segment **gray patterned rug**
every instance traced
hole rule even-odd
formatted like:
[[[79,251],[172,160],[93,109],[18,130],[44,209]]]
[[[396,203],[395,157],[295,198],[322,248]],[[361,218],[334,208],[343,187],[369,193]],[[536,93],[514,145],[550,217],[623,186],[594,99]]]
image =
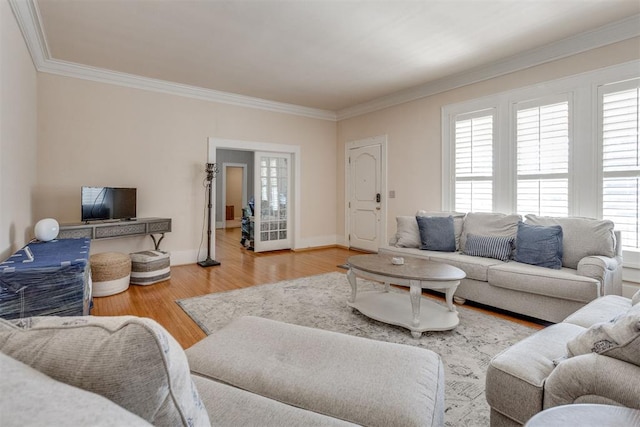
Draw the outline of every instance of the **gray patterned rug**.
[[[208,334],[220,328],[235,318],[246,315],[258,316],[300,325],[334,331],[372,339],[422,347],[436,352],[441,356],[445,369],[445,425],[450,426],[489,426],[489,409],[484,396],[485,373],[490,359],[500,351],[533,333],[533,329],[467,308],[458,306],[460,324],[455,330],[443,332],[425,332],[420,339],[414,339],[408,330],[369,319],[345,305],[351,289],[344,273],[333,272],[325,274],[197,297],[176,301],[186,313]],[[358,291],[381,285],[358,279]],[[407,305],[410,310],[409,298],[407,294]],[[392,289],[397,292],[405,291]]]

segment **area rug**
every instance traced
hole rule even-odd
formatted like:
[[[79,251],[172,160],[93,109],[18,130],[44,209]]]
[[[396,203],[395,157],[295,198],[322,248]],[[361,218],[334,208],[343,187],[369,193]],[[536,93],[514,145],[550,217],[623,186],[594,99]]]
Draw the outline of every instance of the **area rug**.
[[[445,426],[489,426],[489,408],[484,395],[485,375],[490,359],[499,352],[533,333],[533,329],[510,321],[481,313],[463,306],[458,306],[460,325],[450,332],[425,332],[420,339],[414,339],[407,329],[386,324],[373,320],[348,307],[346,302],[351,290],[345,274],[338,271],[325,274],[208,295],[176,301],[186,313],[208,334],[222,327],[234,318],[251,315],[383,341],[405,344],[429,349],[441,355],[445,369]],[[366,290],[381,284],[358,279],[358,290]],[[406,291],[392,288],[393,293]],[[407,293],[407,306],[410,311],[409,297]]]

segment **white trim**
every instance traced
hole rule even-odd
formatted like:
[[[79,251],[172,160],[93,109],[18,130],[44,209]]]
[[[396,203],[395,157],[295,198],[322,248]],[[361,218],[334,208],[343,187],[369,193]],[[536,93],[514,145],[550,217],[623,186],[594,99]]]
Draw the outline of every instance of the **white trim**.
[[[38,71],[63,76],[128,87],[220,103],[325,120],[336,121],[336,114],[332,111],[279,102],[182,84],[98,68],[51,58],[45,36],[42,30],[42,25],[37,5],[33,0],[9,0],[35,66]]]
[[[635,37],[640,36],[640,13],[616,22],[537,48],[525,51],[502,60],[491,63],[455,74],[415,87],[337,111],[337,121],[357,116],[430,96],[450,90],[532,67]]]
[[[208,162],[216,163],[216,151],[218,148],[236,150],[278,152],[291,154],[292,158],[294,204],[293,207],[293,250],[304,247],[301,238],[300,223],[301,225],[301,211],[300,207],[301,195],[301,147],[297,145],[282,144],[215,138],[210,136],[207,141],[208,153]],[[212,235],[212,246],[211,251],[215,256],[215,232]],[[213,198],[215,199],[215,186]]]
[[[312,248],[319,248],[324,247],[333,246],[337,245],[338,236],[334,235],[328,235],[324,236],[316,236],[301,238],[300,237],[298,250]]]
[[[351,149],[364,147],[374,145],[381,145],[381,151],[381,216],[380,220],[381,224],[378,237],[378,247],[382,247],[388,239],[387,234],[387,219],[388,203],[387,180],[388,168],[387,163],[388,137],[386,134],[359,140],[347,142],[345,145],[345,204],[345,232],[343,236],[344,245],[350,247],[349,237],[350,231],[350,210],[349,206],[350,198],[350,177],[349,154]]]
[[[38,71],[70,77],[145,90],[231,105],[301,116],[324,120],[335,121],[337,116],[331,111],[312,108],[251,97],[209,89],[186,85],[97,68],[56,60],[45,60],[43,64],[38,67]]]
[[[52,59],[48,47],[43,31],[37,4],[32,0],[9,0],[10,4],[22,33],[37,71],[76,78],[204,100],[214,102],[332,121],[338,121],[419,99],[449,90],[486,80],[607,45],[635,37],[640,36],[640,13],[619,21],[537,48],[526,51],[498,61],[455,74],[421,85],[378,98],[368,102],[342,109],[337,112],[262,99],[143,77]]]

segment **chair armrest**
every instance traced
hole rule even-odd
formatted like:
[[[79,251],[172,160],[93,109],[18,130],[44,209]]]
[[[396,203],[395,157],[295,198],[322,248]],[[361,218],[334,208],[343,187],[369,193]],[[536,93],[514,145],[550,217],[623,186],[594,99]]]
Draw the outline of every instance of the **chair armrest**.
[[[543,407],[547,408],[566,404],[583,403],[590,403],[611,404],[640,409],[640,367],[611,357],[591,353],[569,358],[558,364],[545,381]]]

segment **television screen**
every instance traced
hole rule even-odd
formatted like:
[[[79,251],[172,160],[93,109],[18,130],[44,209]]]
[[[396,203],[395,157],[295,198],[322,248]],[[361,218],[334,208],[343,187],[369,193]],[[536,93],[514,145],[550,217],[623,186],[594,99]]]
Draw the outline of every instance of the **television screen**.
[[[136,188],[93,187],[82,187],[81,198],[82,211],[81,216],[83,222],[102,220],[121,220],[132,219],[136,217]]]

